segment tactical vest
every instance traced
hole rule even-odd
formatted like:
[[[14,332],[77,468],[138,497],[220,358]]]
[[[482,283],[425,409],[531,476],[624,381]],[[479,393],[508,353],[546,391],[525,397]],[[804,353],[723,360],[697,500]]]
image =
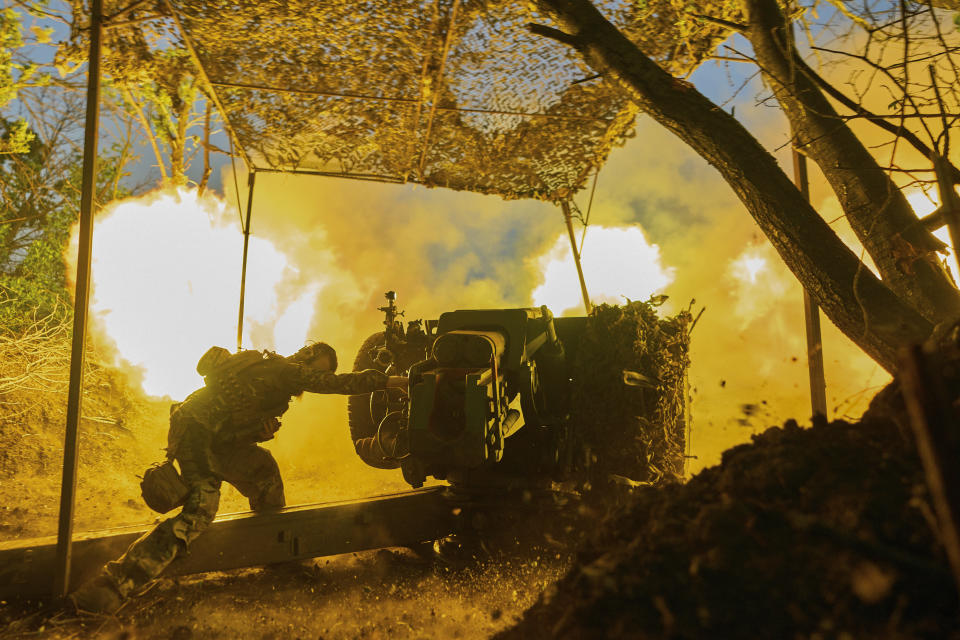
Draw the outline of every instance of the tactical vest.
[[[198,422],[215,433],[215,440],[220,443],[244,443],[261,442],[273,438],[272,432],[263,428],[271,418],[278,418],[288,409],[291,395],[282,382],[283,371],[290,366],[283,357],[273,353],[248,350],[233,354],[215,346],[205,354],[198,365],[198,371],[204,374],[205,387],[172,408],[172,414],[182,412],[187,419]],[[171,419],[171,428],[168,438],[168,452],[174,456],[182,436],[181,419]]]
[[[205,378],[205,385],[212,393],[219,408],[227,418],[222,428],[239,428],[248,425],[259,425],[265,420],[280,416],[288,409],[291,396],[281,383],[282,371],[289,366],[285,359],[271,352],[243,351],[232,355],[213,369]]]

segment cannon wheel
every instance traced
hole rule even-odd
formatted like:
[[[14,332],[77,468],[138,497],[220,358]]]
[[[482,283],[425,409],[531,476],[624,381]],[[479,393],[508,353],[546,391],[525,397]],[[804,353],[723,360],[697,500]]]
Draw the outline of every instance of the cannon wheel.
[[[351,395],[348,399],[348,421],[351,437],[354,442],[359,439],[376,436],[378,424],[374,422],[370,407],[371,392],[357,395]],[[373,349],[384,344],[385,335],[382,331],[371,335],[364,341],[355,358],[353,365],[353,371],[361,371],[369,369],[373,369],[383,372],[386,367],[374,361],[370,354]]]

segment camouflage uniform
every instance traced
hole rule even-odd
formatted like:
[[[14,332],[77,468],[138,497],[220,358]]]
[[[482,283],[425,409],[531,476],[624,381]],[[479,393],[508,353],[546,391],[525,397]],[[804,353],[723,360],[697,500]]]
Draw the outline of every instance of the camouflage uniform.
[[[283,486],[277,463],[269,452],[256,443],[271,439],[279,424],[277,418],[286,411],[292,398],[304,392],[346,394],[353,395],[386,388],[387,376],[379,371],[370,370],[354,373],[336,374],[293,363],[275,354],[242,351],[235,359],[246,354],[256,362],[243,369],[243,373],[214,384],[207,378],[207,386],[193,393],[182,403],[175,405],[171,413],[168,451],[178,462],[184,482],[190,487],[190,492],[180,513],[162,522],[132,545],[123,556],[105,567],[104,575],[124,599],[156,577],[209,526],[217,512],[222,481],[227,481],[249,500],[250,508],[255,511],[281,509],[285,504]]]

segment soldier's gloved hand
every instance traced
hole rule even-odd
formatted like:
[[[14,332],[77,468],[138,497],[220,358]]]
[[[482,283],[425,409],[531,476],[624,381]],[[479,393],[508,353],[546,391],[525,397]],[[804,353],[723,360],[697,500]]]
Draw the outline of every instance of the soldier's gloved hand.
[[[400,390],[406,395],[409,381],[406,376],[389,376],[386,385],[388,389],[394,388]]]
[[[275,417],[271,417],[263,420],[262,425],[261,436],[266,440],[272,438],[274,434],[278,431],[281,425],[279,419]]]

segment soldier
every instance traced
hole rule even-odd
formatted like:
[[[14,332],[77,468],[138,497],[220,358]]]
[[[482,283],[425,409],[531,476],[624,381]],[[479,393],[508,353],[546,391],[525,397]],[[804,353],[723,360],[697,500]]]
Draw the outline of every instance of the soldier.
[[[243,351],[232,355],[225,349],[213,346],[201,359],[196,369],[205,378],[205,386],[171,408],[167,459],[177,459],[187,494],[180,513],[165,520],[131,545],[119,559],[106,565],[99,576],[70,595],[77,610],[99,613],[114,613],[131,594],[152,581],[209,526],[218,509],[221,483],[225,480],[247,498],[253,511],[277,510],[285,506],[283,486],[277,463],[270,453],[256,443],[272,439],[280,424],[278,418],[288,409],[290,401],[305,391],[315,393],[360,394],[391,387],[406,389],[407,378],[371,370],[336,375],[336,351],[323,342],[308,345],[286,358],[269,352]]]

